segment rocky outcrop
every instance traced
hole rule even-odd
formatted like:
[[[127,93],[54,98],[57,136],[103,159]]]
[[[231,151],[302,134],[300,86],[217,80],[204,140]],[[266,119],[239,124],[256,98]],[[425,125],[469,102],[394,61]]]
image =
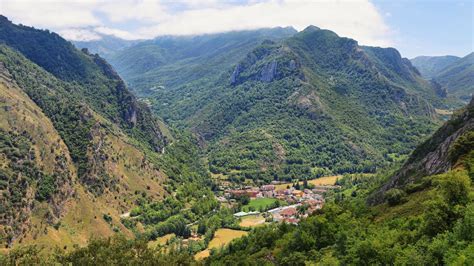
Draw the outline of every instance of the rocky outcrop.
[[[269,82],[273,81],[277,72],[277,62],[275,61],[273,61],[264,66],[261,72],[260,82],[261,81],[265,82]]]

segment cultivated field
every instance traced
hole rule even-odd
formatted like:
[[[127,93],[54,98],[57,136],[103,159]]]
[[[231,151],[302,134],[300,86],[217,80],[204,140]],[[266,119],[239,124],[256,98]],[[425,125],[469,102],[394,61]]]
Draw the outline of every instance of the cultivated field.
[[[239,225],[243,227],[253,227],[260,226],[265,224],[265,219],[262,215],[258,214],[259,215],[251,215],[243,217],[240,222]]]
[[[319,186],[320,185],[334,185],[337,179],[343,177],[340,175],[336,175],[332,176],[327,176],[314,179],[310,180],[308,180],[308,183]],[[292,183],[286,183],[282,184],[276,185],[276,190],[286,189],[289,184],[290,188],[292,185]],[[301,180],[300,185],[304,184],[303,183]]]
[[[250,200],[249,204],[242,206],[242,211],[248,212],[250,207],[253,207],[255,211],[259,211],[260,208],[266,208],[277,201],[277,199],[271,198],[257,198],[259,199],[254,199]]]
[[[210,254],[210,250],[213,248],[220,248],[231,242],[234,239],[239,238],[248,234],[248,232],[246,231],[236,230],[224,228],[223,228],[216,230],[214,237],[209,243],[208,248],[196,254],[195,257],[198,260],[208,257]]]

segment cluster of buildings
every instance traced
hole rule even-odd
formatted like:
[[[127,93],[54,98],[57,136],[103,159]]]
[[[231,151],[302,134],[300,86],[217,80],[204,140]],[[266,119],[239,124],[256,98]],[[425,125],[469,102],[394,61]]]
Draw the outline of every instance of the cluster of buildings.
[[[327,190],[336,188],[339,186],[312,186],[312,188],[305,188],[301,190],[290,187],[283,189],[273,184],[259,186],[257,187],[246,187],[239,189],[226,189],[223,197],[218,198],[221,202],[226,201],[230,201],[234,198],[237,198],[243,196],[247,196],[252,199],[265,198],[273,198],[287,203],[287,206],[280,207],[269,210],[267,212],[273,219],[273,221],[279,222],[298,223],[301,218],[306,217],[318,209],[322,208],[324,204],[324,194]],[[240,217],[255,213],[238,212],[235,217]]]

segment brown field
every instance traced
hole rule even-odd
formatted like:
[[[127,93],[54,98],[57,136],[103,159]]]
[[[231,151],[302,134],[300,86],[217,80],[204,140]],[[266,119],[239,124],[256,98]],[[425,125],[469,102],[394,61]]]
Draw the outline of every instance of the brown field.
[[[314,179],[310,180],[308,180],[308,183],[315,185],[334,185],[337,179],[342,177],[342,175],[335,175],[333,176],[327,176]],[[282,184],[276,185],[276,190],[286,189],[288,185],[292,186],[292,183],[286,183]],[[302,180],[300,183],[301,184],[303,184]]]
[[[245,227],[253,227],[260,226],[265,224],[265,219],[262,215],[258,214],[259,215],[251,215],[243,217],[239,225]]]
[[[213,248],[220,248],[231,242],[234,239],[239,238],[248,234],[248,232],[239,230],[235,230],[231,229],[221,228],[216,231],[214,237],[209,243],[208,248],[200,252],[195,255],[195,259],[199,260],[208,257],[210,254],[210,250]]]
[[[452,110],[442,109],[435,109],[435,112],[440,115],[452,115],[453,113],[453,111]]]

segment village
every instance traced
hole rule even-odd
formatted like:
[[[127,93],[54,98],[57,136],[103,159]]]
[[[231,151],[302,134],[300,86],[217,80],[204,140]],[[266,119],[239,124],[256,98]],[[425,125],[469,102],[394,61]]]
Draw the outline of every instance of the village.
[[[249,216],[262,215],[266,222],[284,222],[294,224],[298,224],[301,218],[304,218],[323,207],[325,202],[324,195],[327,191],[340,187],[333,184],[336,182],[332,179],[331,184],[322,184],[316,185],[306,182],[303,183],[299,182],[295,184],[275,181],[270,184],[259,186],[248,186],[237,189],[223,189],[224,192],[222,196],[217,196],[217,200],[223,204],[227,204],[234,207],[243,198],[247,198],[249,202],[241,208],[239,212],[234,213],[235,218],[243,218]]]

